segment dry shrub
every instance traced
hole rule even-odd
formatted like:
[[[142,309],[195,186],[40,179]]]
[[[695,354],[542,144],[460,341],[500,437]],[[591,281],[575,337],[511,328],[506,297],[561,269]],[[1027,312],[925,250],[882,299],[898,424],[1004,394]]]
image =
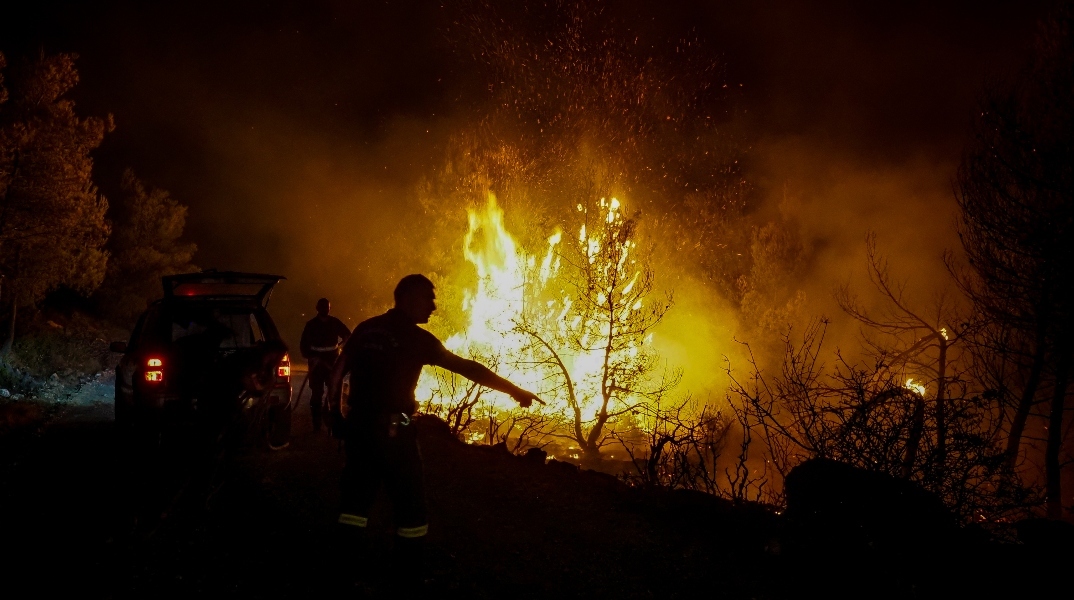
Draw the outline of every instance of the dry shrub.
[[[829,368],[820,361],[826,322],[819,320],[806,329],[800,342],[794,342],[789,334],[784,339],[786,350],[780,374],[765,376],[753,361],[747,379],[732,377],[731,397],[737,413],[760,443],[760,451],[780,481],[796,465],[812,457],[826,458],[911,481],[934,493],[967,522],[1004,523],[1020,517],[1039,500],[1034,491],[1023,486],[1007,463],[1002,444],[1002,421],[993,396],[968,393],[968,383],[949,381],[944,428],[945,445],[938,446],[939,431],[933,410],[924,410],[932,401],[899,382],[903,379],[881,364],[872,369],[850,364],[836,352],[836,364]]]

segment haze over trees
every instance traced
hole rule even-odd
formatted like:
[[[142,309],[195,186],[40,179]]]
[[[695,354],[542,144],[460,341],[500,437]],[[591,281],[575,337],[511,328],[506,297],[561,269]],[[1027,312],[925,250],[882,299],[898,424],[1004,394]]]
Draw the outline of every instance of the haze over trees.
[[[935,493],[967,519],[1002,523],[1044,504],[1048,516],[1057,519],[1069,516],[1071,448],[1068,401],[1072,364],[1074,243],[1074,45],[1071,38],[1072,12],[1069,3],[1042,24],[1031,64],[1012,80],[989,90],[975,119],[973,133],[957,175],[958,233],[969,266],[950,255],[946,259],[964,298],[938,296],[933,305],[914,305],[906,295],[907,284],[895,278],[869,238],[869,271],[881,302],[879,312],[863,308],[851,290],[843,289],[838,298],[845,313],[863,325],[868,361],[847,361],[837,352],[831,365],[825,364],[822,325],[805,326],[798,336],[786,335],[783,365],[772,374],[758,368],[732,385],[732,396],[761,433],[762,451],[781,476],[807,456],[827,457],[914,481]]]

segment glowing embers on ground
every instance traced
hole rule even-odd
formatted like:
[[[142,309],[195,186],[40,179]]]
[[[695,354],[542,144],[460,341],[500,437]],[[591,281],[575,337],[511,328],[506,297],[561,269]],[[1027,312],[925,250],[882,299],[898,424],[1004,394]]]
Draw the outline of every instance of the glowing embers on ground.
[[[576,423],[576,411],[581,423],[594,418],[602,406],[602,393],[610,383],[606,373],[610,358],[635,356],[651,339],[612,345],[604,343],[625,317],[643,307],[640,298],[624,305],[623,298],[629,296],[639,276],[632,253],[637,244],[618,230],[623,222],[619,200],[599,200],[599,215],[585,214],[586,207],[578,205],[580,216],[589,218],[590,227],[580,226],[577,237],[566,237],[558,229],[549,235],[541,252],[527,254],[506,230],[503,211],[490,193],[484,209],[469,211],[468,229],[464,239],[464,258],[477,272],[477,284],[464,292],[462,305],[466,328],[444,342],[448,349],[486,364],[518,385],[538,393],[548,404],[526,412],[530,417],[543,419],[544,432]],[[514,401],[502,394],[478,388],[440,371],[425,370],[418,388],[418,401],[444,417],[450,409],[470,402],[484,410],[481,418],[507,420],[520,414]],[[482,441],[489,433],[474,429],[465,435],[469,441]],[[609,408],[615,410],[630,402],[630,398],[617,398]],[[606,281],[620,282],[604,289]],[[586,293],[595,282],[601,287]]]

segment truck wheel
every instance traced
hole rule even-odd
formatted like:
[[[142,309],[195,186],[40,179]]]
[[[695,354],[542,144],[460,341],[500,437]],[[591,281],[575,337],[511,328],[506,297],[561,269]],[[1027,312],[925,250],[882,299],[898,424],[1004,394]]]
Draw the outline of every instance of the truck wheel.
[[[125,447],[129,447],[136,443],[138,426],[137,425],[133,408],[129,406],[117,397],[114,406],[114,430],[121,444]]]
[[[270,449],[281,449],[287,446],[289,442],[291,431],[291,424],[292,410],[287,404],[282,405],[276,405],[269,407],[267,416],[266,437]]]

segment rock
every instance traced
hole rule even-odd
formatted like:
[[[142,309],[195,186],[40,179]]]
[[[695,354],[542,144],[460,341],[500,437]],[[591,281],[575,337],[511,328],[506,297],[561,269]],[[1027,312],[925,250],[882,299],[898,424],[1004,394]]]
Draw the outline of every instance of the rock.
[[[548,467],[561,472],[578,473],[578,466],[568,462],[562,461],[552,458],[546,463]]]
[[[10,391],[8,389],[4,388],[0,388],[0,397],[6,398],[10,398],[12,395]]]
[[[417,427],[428,435],[435,437],[456,439],[452,433],[450,427],[445,421],[434,415],[419,415],[415,417],[415,423]]]
[[[703,514],[707,515],[716,513],[720,511],[726,512],[729,508],[729,501],[710,494],[695,490],[679,489],[672,489],[667,492],[669,507],[681,514]]]
[[[1020,520],[1015,526],[1019,540],[1030,550],[1046,555],[1070,557],[1074,552],[1074,525],[1061,521],[1039,518]]]
[[[872,553],[940,553],[960,536],[958,521],[937,496],[908,481],[827,459],[811,459],[792,469],[785,481],[787,508],[785,516],[794,523],[808,552],[823,551],[861,558]]]
[[[579,471],[592,484],[605,489],[619,489],[623,487],[622,481],[614,475],[607,473],[591,469],[583,469]]]
[[[525,460],[539,464],[544,464],[547,458],[547,452],[539,448],[529,448],[526,452],[523,457]]]

